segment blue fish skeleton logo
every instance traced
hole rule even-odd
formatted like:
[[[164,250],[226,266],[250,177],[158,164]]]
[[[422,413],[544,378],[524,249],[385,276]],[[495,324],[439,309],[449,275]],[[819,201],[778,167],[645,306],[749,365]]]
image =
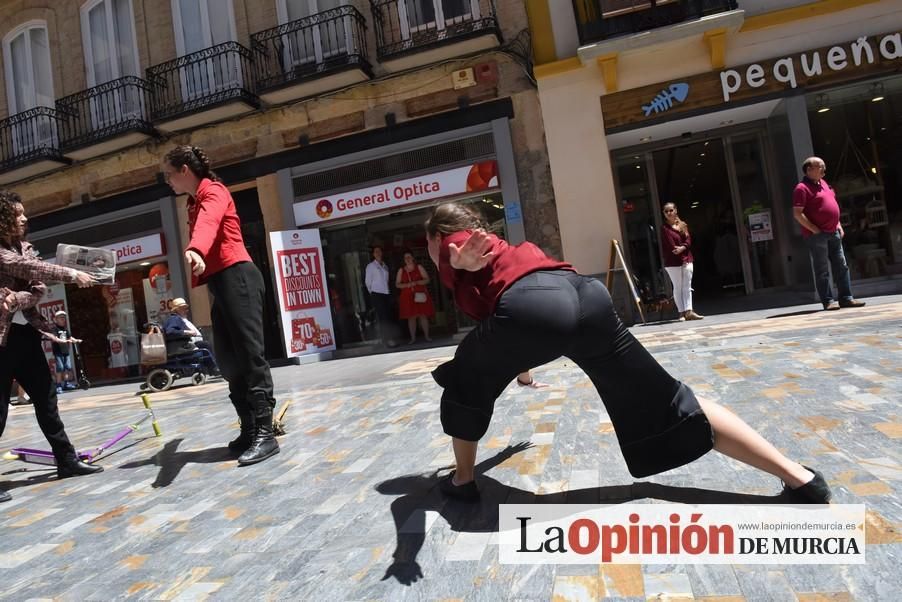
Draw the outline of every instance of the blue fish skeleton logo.
[[[685,83],[675,83],[660,92],[653,100],[650,104],[641,106],[647,118],[652,112],[659,113],[664,112],[672,108],[674,101],[681,103],[686,100],[689,92],[689,84]]]

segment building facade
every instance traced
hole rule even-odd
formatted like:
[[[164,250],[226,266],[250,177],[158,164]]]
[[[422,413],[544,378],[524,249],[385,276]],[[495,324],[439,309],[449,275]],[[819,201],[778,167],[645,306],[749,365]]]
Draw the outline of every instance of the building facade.
[[[45,257],[61,242],[116,248],[121,260],[116,287],[62,291],[74,333],[85,340],[82,351],[91,380],[114,380],[138,375],[137,338],[144,323],[164,318],[168,298],[189,297],[193,320],[203,329],[209,325],[209,299],[205,288],[189,290],[181,253],[187,238],[186,199],[173,197],[160,175],[160,159],[178,143],[202,146],[234,196],[250,254],[267,275],[267,356],[285,357],[267,233],[301,227],[321,229],[338,347],[366,344],[375,337],[361,274],[373,245],[382,245],[394,270],[406,249],[427,264],[421,225],[428,207],[449,198],[474,203],[514,242],[528,238],[558,257],[562,254],[538,96],[532,71],[527,12],[519,0],[59,0],[0,1],[0,35],[3,58],[0,70],[0,186],[18,191],[32,220],[30,238]],[[405,190],[405,183],[446,179],[464,170],[464,188],[418,196],[406,194],[403,202],[362,204],[351,212],[306,219],[303,208],[327,198],[361,198],[361,190]],[[436,330],[450,335],[467,324],[436,284]]]
[[[576,0],[564,2],[529,1],[540,94],[565,258],[590,274],[608,271],[610,239],[622,240],[627,260],[645,295],[667,294],[670,285],[663,271],[659,239],[663,203],[674,202],[693,233],[696,298],[711,300],[784,291],[813,292],[813,279],[808,254],[792,211],[792,190],[802,175],[801,162],[813,154],[826,160],[828,182],[834,187],[841,205],[845,249],[857,295],[902,291],[902,39],[902,3],[861,0],[784,1],[760,0],[651,1],[641,0]]]

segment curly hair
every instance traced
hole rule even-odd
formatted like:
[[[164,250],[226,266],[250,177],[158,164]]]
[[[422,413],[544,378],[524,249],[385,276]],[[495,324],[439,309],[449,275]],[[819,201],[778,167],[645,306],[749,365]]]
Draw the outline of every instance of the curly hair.
[[[173,149],[166,154],[165,159],[172,167],[179,169],[183,166],[187,165],[190,171],[199,178],[207,178],[213,181],[220,181],[218,177],[211,169],[211,163],[208,157],[201,147],[186,145],[182,145]]]
[[[22,199],[17,193],[5,190],[0,190],[0,237],[4,237],[14,235],[18,230],[17,218],[18,210],[18,206],[22,204]]]

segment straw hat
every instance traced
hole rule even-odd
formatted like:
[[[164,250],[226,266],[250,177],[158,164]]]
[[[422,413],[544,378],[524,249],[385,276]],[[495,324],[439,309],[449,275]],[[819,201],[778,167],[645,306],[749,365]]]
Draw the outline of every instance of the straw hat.
[[[174,298],[170,303],[170,309],[176,309],[182,307],[188,307],[188,304],[184,298]]]

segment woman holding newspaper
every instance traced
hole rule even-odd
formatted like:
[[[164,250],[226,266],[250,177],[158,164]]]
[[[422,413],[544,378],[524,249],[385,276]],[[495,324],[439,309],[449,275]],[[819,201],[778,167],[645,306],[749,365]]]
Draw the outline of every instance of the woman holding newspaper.
[[[27,222],[21,199],[16,193],[0,190],[0,436],[5,428],[13,379],[19,382],[31,398],[39,425],[54,453],[59,478],[90,474],[102,471],[102,466],[93,466],[80,461],[67,435],[58,411],[56,390],[42,346],[42,333],[51,331],[51,326],[37,310],[36,305],[46,290],[43,281],[60,281],[86,287],[96,284],[93,277],[84,272],[43,262],[38,259],[30,244],[24,240]],[[0,502],[12,499],[7,492],[0,490]]]
[[[264,356],[263,309],[265,287],[262,275],[252,261],[244,245],[240,221],[231,194],[211,170],[209,159],[200,147],[182,145],[167,153],[162,165],[163,175],[175,193],[188,195],[190,241],[184,253],[193,275],[193,287],[207,284],[214,301],[211,312],[215,353],[223,375],[229,383],[230,398],[241,421],[241,434],[229,444],[230,450],[240,454],[238,465],[250,465],[264,460],[279,452],[279,446],[274,436],[272,420],[275,403],[270,368]]]

